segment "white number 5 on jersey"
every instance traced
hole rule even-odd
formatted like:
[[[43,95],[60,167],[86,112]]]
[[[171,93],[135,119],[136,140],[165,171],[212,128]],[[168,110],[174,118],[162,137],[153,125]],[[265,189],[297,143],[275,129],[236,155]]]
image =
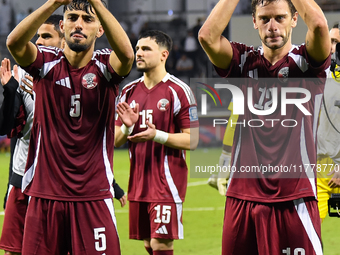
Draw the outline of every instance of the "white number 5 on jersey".
[[[74,95],[71,96],[71,101],[70,116],[73,117],[79,117],[80,115],[80,95],[78,94]]]

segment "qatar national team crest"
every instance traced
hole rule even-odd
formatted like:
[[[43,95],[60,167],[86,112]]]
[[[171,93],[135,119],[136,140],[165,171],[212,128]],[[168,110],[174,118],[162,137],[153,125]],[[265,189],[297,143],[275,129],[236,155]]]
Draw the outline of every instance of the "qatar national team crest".
[[[285,67],[281,69],[280,70],[278,73],[278,78],[280,82],[285,83],[288,81],[289,69],[289,67]]]
[[[83,87],[87,89],[91,89],[95,88],[98,84],[96,75],[92,73],[87,73],[89,74],[84,75],[82,79],[82,83]]]
[[[166,99],[160,99],[157,104],[157,108],[161,111],[164,111],[168,110],[170,105],[168,100]]]

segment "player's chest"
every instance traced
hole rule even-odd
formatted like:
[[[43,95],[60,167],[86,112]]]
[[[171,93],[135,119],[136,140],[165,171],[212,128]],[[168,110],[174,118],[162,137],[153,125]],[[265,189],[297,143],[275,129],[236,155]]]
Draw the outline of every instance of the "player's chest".
[[[146,120],[154,124],[163,122],[171,117],[174,107],[174,102],[173,97],[169,91],[163,90],[154,91],[154,93],[146,93],[145,91],[137,90],[128,97],[127,103],[133,108],[138,102],[139,106],[139,116],[140,128],[146,128]]]

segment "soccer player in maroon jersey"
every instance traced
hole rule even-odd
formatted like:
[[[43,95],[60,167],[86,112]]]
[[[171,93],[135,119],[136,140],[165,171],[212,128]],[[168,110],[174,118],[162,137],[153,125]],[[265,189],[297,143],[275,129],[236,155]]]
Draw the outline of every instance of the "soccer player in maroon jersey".
[[[31,86],[27,81],[32,79],[22,68],[13,68],[15,80],[12,75],[9,59],[3,59],[1,67],[4,72],[0,75],[2,84],[7,91],[4,97],[4,101],[0,111],[0,115],[4,115],[4,120],[0,122],[0,128],[5,135],[15,136],[16,142],[14,145],[12,161],[10,165],[10,175],[8,193],[8,200],[6,204],[6,213],[4,219],[0,242],[0,249],[5,250],[5,254],[21,254],[24,229],[25,218],[29,197],[21,192],[22,178],[24,174],[28,150],[29,138],[33,120],[34,110],[34,101],[32,90],[25,86]],[[53,14],[39,28],[37,32],[38,38],[35,45],[41,45],[61,48],[64,41],[64,37],[59,28],[59,22],[63,19],[62,15],[57,15]],[[20,133],[16,123],[16,117],[23,113],[23,120],[25,123],[22,127]],[[13,128],[18,132],[11,132]],[[20,106],[23,109],[20,111]],[[3,129],[4,125],[7,128]],[[20,127],[21,124],[17,123]]]
[[[311,169],[316,163],[316,132],[317,122],[326,74],[325,70],[330,66],[330,41],[327,22],[321,9],[313,0],[252,0],[252,11],[254,28],[258,30],[262,45],[258,50],[240,43],[232,42],[221,35],[230,20],[239,0],[220,0],[214,8],[199,32],[199,41],[220,76],[229,78],[236,77],[248,78],[246,83],[239,78],[237,83],[244,95],[252,96],[253,109],[265,109],[274,98],[272,91],[276,91],[279,98],[285,91],[300,88],[309,91],[310,99],[302,105],[310,114],[305,114],[293,104],[286,107],[286,115],[281,114],[280,107],[268,115],[254,114],[249,110],[239,117],[234,139],[231,162],[235,169],[231,176],[228,184],[223,233],[222,255],[237,254],[322,254],[320,222],[316,197],[316,174]],[[298,12],[308,27],[305,45],[292,45],[291,38],[292,29],[297,25]],[[260,128],[253,128],[249,125],[242,125],[252,119],[256,119],[265,124]],[[297,126],[286,127],[280,124],[287,119],[292,119]],[[294,100],[304,96],[300,93],[290,93],[289,98]],[[264,77],[272,79],[266,85],[260,80]],[[252,94],[247,95],[248,87],[252,89]],[[264,167],[271,168],[270,172],[266,172]],[[244,108],[248,109],[248,105],[244,102]],[[261,171],[248,171],[257,168]],[[294,174],[294,167],[299,169]],[[265,121],[272,118],[273,122]],[[291,174],[289,167],[293,169]]]
[[[184,201],[187,183],[187,168],[185,160],[185,150],[196,149],[198,142],[198,123],[196,101],[190,87],[166,71],[165,64],[172,46],[172,40],[168,35],[160,31],[147,31],[140,36],[136,46],[136,60],[137,69],[143,72],[143,76],[127,85],[123,88],[117,110],[119,118],[116,122],[115,146],[122,146],[128,139],[130,160],[130,178],[128,187],[130,239],[144,240],[144,245],[149,254],[158,255],[173,255],[173,239],[183,239],[182,205]]]
[[[108,254],[120,254],[119,242],[116,229],[113,202],[113,180],[112,163],[113,159],[115,99],[118,94],[118,84],[130,71],[133,61],[133,51],[127,35],[101,0],[49,0],[20,23],[7,38],[7,46],[15,59],[34,79],[35,110],[26,168],[22,188],[31,198],[27,211],[22,253],[27,254]],[[64,16],[59,28],[64,33],[66,44],[64,50],[33,45],[30,40],[39,27],[54,11],[64,4]],[[103,35],[104,31],[113,50],[106,49],[94,51],[94,45],[97,38]]]

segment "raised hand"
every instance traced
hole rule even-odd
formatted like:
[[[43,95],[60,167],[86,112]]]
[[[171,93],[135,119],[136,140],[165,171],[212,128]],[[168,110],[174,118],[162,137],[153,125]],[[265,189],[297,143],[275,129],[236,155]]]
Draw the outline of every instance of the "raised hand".
[[[20,88],[24,91],[32,95],[33,95],[33,86],[30,84],[33,84],[33,77],[29,76],[30,75],[25,75],[25,78],[22,79],[22,82],[26,85],[24,86],[20,85]],[[27,82],[29,81],[32,83]],[[26,86],[28,87],[25,87]]]
[[[340,187],[340,169],[339,165],[336,164],[336,165],[332,171],[328,174],[328,176],[333,175],[331,179],[328,184],[329,187],[334,188]]]
[[[123,103],[118,103],[117,107],[117,111],[118,115],[122,122],[126,127],[130,127],[135,124],[138,120],[139,116],[139,104],[137,103],[133,109],[125,102],[121,102]]]
[[[10,60],[6,58],[5,58],[1,61],[0,74],[0,79],[2,86],[6,85],[11,78],[12,76],[11,69]]]

